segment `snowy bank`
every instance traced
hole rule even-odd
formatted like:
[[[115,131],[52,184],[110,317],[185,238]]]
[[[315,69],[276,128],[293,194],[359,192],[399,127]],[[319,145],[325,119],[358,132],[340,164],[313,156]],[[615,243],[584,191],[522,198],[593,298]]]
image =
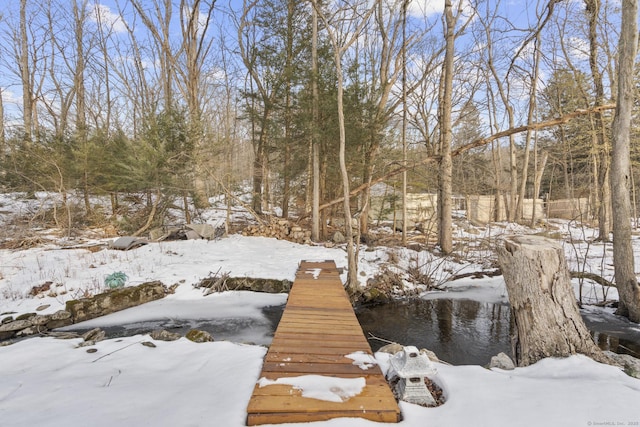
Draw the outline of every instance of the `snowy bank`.
[[[86,347],[76,348],[81,340],[59,340],[51,338],[36,338],[22,341],[0,349],[0,418],[3,426],[121,426],[210,426],[239,427],[245,425],[246,406],[258,378],[265,347],[219,342],[196,344],[184,339],[172,342],[154,341],[155,349],[143,346],[143,341],[153,341],[150,336],[138,336],[102,341],[93,346],[98,352],[88,353]],[[442,407],[426,408],[402,402],[401,407],[404,418],[399,427],[447,426],[530,426],[551,425],[584,426],[601,424],[634,426],[639,424],[640,380],[631,378],[616,368],[600,364],[582,356],[575,356],[565,359],[545,359],[531,366],[510,371],[488,370],[478,366],[451,366],[435,364],[448,400]],[[382,425],[359,419],[338,419],[314,424],[320,426],[347,427]],[[388,364],[388,354],[379,353],[375,356],[383,367]],[[293,427],[304,424],[287,424]]]

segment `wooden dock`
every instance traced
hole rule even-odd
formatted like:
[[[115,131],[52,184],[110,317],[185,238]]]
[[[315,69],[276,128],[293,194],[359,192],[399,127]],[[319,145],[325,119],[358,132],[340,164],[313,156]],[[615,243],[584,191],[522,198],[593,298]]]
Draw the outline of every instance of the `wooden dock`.
[[[247,409],[247,425],[321,421],[342,417],[358,417],[380,422],[399,422],[400,411],[395,399],[378,365],[363,366],[356,361],[361,356],[372,355],[371,349],[362,331],[340,279],[338,269],[333,261],[315,262],[303,261],[300,265],[281,320],[265,358],[260,380],[255,387]],[[295,382],[310,375],[322,376],[330,382],[341,378],[364,382],[364,387],[359,394],[336,401],[302,396],[305,391]],[[264,385],[269,380],[279,380],[277,384]],[[280,384],[284,381],[292,382],[294,385]]]

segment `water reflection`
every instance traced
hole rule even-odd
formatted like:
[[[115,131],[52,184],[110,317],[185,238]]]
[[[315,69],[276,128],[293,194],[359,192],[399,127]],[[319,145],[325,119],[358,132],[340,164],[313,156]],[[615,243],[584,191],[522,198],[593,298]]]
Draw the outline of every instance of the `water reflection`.
[[[511,355],[511,339],[512,327],[510,308],[508,304],[497,304],[459,299],[440,299],[438,300],[413,300],[357,309],[356,313],[366,335],[370,335],[395,342],[432,350],[442,359],[455,365],[470,364],[487,365],[491,357],[502,351]],[[600,313],[583,313],[585,322],[595,341],[602,349],[640,357],[640,330],[637,326],[617,317]],[[371,347],[375,351],[386,343],[378,340],[370,339]]]
[[[371,335],[392,341],[433,350],[441,358],[452,364],[487,364],[492,356],[500,352],[511,353],[509,336],[510,328],[510,314],[508,306],[468,300],[437,299],[439,300],[417,300],[393,303],[372,307],[364,307],[357,309],[356,313],[366,335]],[[376,340],[369,340],[374,351],[386,343]]]
[[[460,299],[418,300],[394,302],[383,305],[356,308],[356,314],[365,334],[406,345],[411,345],[432,350],[443,360],[456,365],[470,364],[487,365],[491,357],[501,352],[511,355],[510,336],[513,328],[509,304],[497,304]],[[184,334],[188,329],[197,328],[210,332],[215,339],[269,345],[283,312],[284,305],[263,307],[260,318],[230,318],[191,320],[179,319],[166,319],[104,328],[110,338],[148,333],[155,329],[167,329]],[[582,314],[595,342],[603,349],[640,357],[640,326],[606,312],[584,310]],[[375,351],[387,343],[370,338],[371,347]]]

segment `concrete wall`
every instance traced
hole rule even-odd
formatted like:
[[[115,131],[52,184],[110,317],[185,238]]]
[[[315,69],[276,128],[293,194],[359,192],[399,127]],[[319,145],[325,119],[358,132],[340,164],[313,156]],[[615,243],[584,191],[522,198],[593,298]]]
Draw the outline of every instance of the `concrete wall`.
[[[467,217],[469,220],[484,224],[494,221],[505,221],[507,217],[505,203],[501,203],[500,208],[500,212],[496,215],[496,209],[495,196],[481,195],[473,195],[467,197]],[[537,220],[545,217],[544,203],[542,199],[523,199],[523,219],[530,220],[533,215],[533,208],[535,202],[536,209],[535,216]]]
[[[436,222],[437,195],[429,193],[409,193],[407,196],[407,215],[410,226],[414,226],[419,225],[423,227],[432,228],[430,224]],[[384,221],[394,221],[393,201],[395,197],[395,219],[399,226],[402,224],[402,199],[400,193],[387,193],[386,196],[382,195],[371,196],[370,220],[374,222],[379,220]]]
[[[575,219],[582,220],[588,219],[590,206],[588,198],[577,198],[575,199],[566,199],[554,200],[547,202],[548,216],[550,218]]]

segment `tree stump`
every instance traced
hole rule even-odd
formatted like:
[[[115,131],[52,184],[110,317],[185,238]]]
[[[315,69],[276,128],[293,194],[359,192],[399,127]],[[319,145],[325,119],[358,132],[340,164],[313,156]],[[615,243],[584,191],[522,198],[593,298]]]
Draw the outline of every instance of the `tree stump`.
[[[498,246],[498,257],[506,285],[511,306],[512,316],[515,326],[512,338],[513,353],[518,366],[527,366],[547,357],[564,357],[578,353],[582,353],[598,361],[607,362],[607,358],[595,344],[579,312],[562,246],[558,242],[539,236],[514,236],[504,239],[504,245]]]

